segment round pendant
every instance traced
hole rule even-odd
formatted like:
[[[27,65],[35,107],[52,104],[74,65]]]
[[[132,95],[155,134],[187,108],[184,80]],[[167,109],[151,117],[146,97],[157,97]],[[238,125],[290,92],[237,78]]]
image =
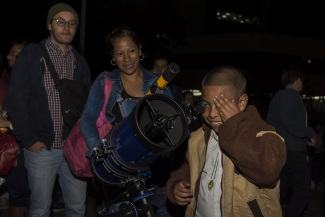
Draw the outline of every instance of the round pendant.
[[[214,186],[214,183],[212,179],[208,184],[208,188],[211,192],[211,190]]]

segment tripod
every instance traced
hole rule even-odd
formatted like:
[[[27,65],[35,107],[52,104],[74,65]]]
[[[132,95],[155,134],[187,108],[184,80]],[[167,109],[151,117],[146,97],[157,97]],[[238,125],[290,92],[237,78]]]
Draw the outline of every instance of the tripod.
[[[150,200],[148,197],[154,194],[153,191],[155,187],[148,189],[146,186],[146,181],[147,177],[142,177],[138,178],[130,177],[126,179],[121,179],[119,182],[119,187],[124,187],[130,183],[132,183],[124,193],[117,198],[114,199],[110,204],[106,205],[102,205],[97,208],[97,212],[99,216],[104,217],[147,217],[155,217],[153,208]],[[119,198],[122,197],[122,200]]]

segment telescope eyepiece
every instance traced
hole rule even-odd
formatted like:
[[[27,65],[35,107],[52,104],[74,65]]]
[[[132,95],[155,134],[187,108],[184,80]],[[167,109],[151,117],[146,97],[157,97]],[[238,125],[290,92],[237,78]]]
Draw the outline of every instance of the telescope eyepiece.
[[[197,103],[192,106],[188,106],[186,107],[186,111],[189,117],[190,118],[194,118],[196,116],[205,112],[205,107],[203,103],[202,102],[198,102],[200,103]]]

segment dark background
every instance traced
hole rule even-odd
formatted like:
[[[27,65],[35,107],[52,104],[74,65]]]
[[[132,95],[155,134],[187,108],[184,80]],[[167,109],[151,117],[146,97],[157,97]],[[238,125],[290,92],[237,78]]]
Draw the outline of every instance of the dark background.
[[[135,29],[142,39],[143,51],[146,57],[141,63],[146,69],[151,70],[153,59],[158,56],[166,56],[170,61],[178,64],[181,68],[181,73],[175,77],[174,82],[183,89],[199,89],[201,80],[206,72],[219,65],[233,65],[244,71],[248,81],[248,91],[260,96],[261,100],[265,100],[265,94],[273,92],[281,88],[280,77],[281,70],[285,65],[292,64],[302,66],[307,74],[324,74],[324,59],[319,57],[295,55],[288,55],[280,53],[258,52],[221,52],[198,54],[194,51],[189,54],[176,55],[172,49],[182,49],[188,45],[187,37],[194,35],[207,35],[228,33],[257,32],[295,36],[318,40],[324,40],[325,36],[323,29],[325,18],[325,2],[313,0],[305,1],[301,0],[291,1],[269,0],[122,0],[87,0],[86,33],[84,55],[90,67],[93,80],[101,71],[115,69],[110,64],[111,58],[106,50],[105,36],[114,29],[121,25],[127,25]],[[58,1],[54,0],[0,0],[1,34],[0,51],[4,59],[10,48],[12,39],[19,38],[25,38],[31,42],[37,42],[47,37],[49,33],[46,28],[46,21],[49,8],[56,3],[63,2],[72,6],[81,16],[81,0]],[[258,22],[249,24],[217,19],[217,11],[227,11],[241,14],[249,18],[258,18]],[[79,30],[72,44],[80,51]],[[306,62],[311,59],[311,63]]]

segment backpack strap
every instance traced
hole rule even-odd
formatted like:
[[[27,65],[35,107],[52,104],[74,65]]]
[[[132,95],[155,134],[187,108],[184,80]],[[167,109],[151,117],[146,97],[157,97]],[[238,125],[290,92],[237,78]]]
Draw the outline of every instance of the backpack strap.
[[[37,44],[41,51],[45,60],[47,66],[48,66],[52,79],[54,80],[55,86],[57,86],[61,84],[59,77],[52,62],[48,53],[45,46],[40,42],[38,43]]]
[[[104,103],[102,109],[102,110],[105,114],[106,106],[106,105],[110,96],[111,91],[112,87],[112,80],[105,78],[105,82],[104,97]],[[108,73],[109,75],[109,72],[107,71],[105,71],[107,76]]]

